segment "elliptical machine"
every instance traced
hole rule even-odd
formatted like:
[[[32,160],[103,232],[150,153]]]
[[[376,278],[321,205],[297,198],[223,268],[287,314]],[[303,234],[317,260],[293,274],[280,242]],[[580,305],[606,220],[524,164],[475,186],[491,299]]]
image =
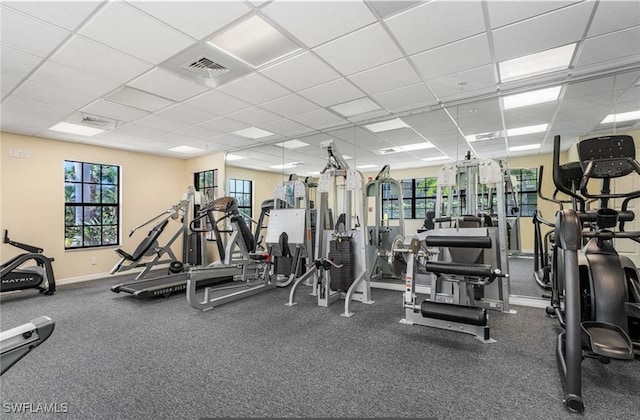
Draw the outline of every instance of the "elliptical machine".
[[[52,266],[53,258],[46,257],[43,253],[44,249],[9,239],[8,230],[3,230],[3,242],[23,250],[27,252],[18,255],[0,266],[0,280],[1,278],[0,292],[4,292],[20,290],[31,288],[38,289],[42,294],[51,295],[55,293],[55,279]],[[31,260],[35,261],[36,265],[22,266]]]
[[[627,209],[632,199],[640,198],[640,190],[626,193],[611,192],[611,180],[635,173],[640,175],[640,165],[635,157],[635,146],[632,136],[621,135],[582,140],[577,145],[581,165],[584,172],[579,188],[580,194],[567,188],[562,182],[559,170],[560,136],[554,137],[554,183],[558,190],[577,200],[579,209],[564,209],[557,212],[555,226],[555,247],[552,304],[546,311],[555,314],[564,330],[558,337],[556,355],[564,392],[564,404],[572,411],[581,413],[584,409],[581,379],[583,357],[595,358],[605,365],[612,360],[632,360],[640,354],[640,284],[636,267],[630,259],[619,255],[613,246],[612,240],[616,238],[628,238],[640,243],[640,232],[625,232],[624,223],[634,220],[635,214]],[[599,195],[588,192],[589,181],[594,178],[603,180]],[[595,211],[585,211],[586,200],[596,199],[600,207]],[[611,199],[622,199],[621,210],[614,210],[608,206]],[[583,248],[583,238],[590,238]],[[560,304],[564,297],[564,311]]]

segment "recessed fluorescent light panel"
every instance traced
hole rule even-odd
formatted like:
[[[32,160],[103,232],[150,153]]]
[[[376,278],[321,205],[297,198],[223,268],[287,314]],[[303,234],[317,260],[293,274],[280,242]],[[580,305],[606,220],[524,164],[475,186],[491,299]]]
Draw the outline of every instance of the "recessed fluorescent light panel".
[[[269,166],[269,168],[278,169],[288,169],[297,167],[302,165],[302,162],[291,162],[289,163],[281,164]]]
[[[125,87],[104,99],[106,100],[134,107],[148,111],[153,112],[161,108],[162,108],[175,103],[164,98],[128,87]]]
[[[233,132],[230,134],[236,134],[236,135],[252,139],[257,139],[267,137],[275,134],[274,133],[254,127],[251,127],[244,129]]]
[[[522,151],[538,149],[540,148],[540,144],[528,144],[530,145],[525,145],[509,147],[509,152]]]
[[[255,67],[259,67],[300,50],[300,47],[260,17],[255,15],[250,18],[243,21],[220,34],[209,40],[208,43],[241,60]]]
[[[181,145],[181,146],[174,147],[169,149],[169,151],[177,152],[178,153],[189,154],[201,152],[204,150],[197,148],[185,145]]]
[[[303,142],[298,140],[292,140],[284,142],[278,143],[274,145],[288,149],[294,149],[302,147],[309,146],[309,144]]]
[[[347,155],[343,155],[343,158],[346,160],[350,160],[355,158]]]
[[[562,86],[557,86],[549,88],[506,96],[502,98],[503,102],[503,109],[505,110],[523,107],[537,104],[550,102],[558,100]]]
[[[428,142],[423,142],[419,143],[412,144],[392,147],[379,150],[379,154],[389,154],[401,152],[412,151],[426,149],[436,147],[432,143]]]
[[[569,67],[576,45],[575,43],[564,46],[509,60],[499,63],[500,78],[501,82],[506,82],[525,78],[555,71],[566,69]]]
[[[424,158],[421,159],[424,161],[428,161],[426,162],[433,161],[438,161],[450,159],[449,156],[443,155],[444,156],[439,156]]]
[[[92,136],[96,135],[105,131],[105,130],[97,128],[76,124],[64,122],[60,122],[49,128],[49,130],[79,135],[86,136]]]
[[[378,165],[370,164],[364,164],[366,165],[362,165],[356,166],[356,168],[361,169],[365,169],[376,168],[377,166]]]
[[[634,111],[622,113],[614,114],[610,114],[605,117],[600,124],[604,124],[618,122],[628,121],[640,119],[640,110]]]
[[[243,156],[236,155],[230,154],[226,154],[225,159],[227,161],[233,161],[240,160],[246,158]]]
[[[511,129],[507,129],[507,136],[514,136],[530,134],[544,132],[547,130],[548,124],[542,124],[538,125],[528,126]]]
[[[381,132],[393,130],[401,128],[407,128],[409,127],[404,121],[399,118],[394,119],[366,125],[364,127],[371,131],[376,133]]]
[[[372,111],[382,109],[370,99],[365,97],[360,99],[332,106],[330,108],[344,116],[349,117],[358,115],[366,113]]]

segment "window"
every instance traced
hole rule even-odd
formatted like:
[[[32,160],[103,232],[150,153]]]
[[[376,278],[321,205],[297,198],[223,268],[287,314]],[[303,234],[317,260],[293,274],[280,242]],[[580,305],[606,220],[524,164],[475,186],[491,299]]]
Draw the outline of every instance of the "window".
[[[218,193],[217,188],[218,188],[217,177],[217,169],[212,169],[214,170],[210,170],[194,173],[194,184],[196,191],[201,191],[204,195],[207,202],[211,201],[217,198]]]
[[[237,179],[231,178],[229,182],[229,196],[237,199],[239,212],[244,215],[246,220],[249,221],[252,217],[252,181],[250,180]]]
[[[511,174],[515,176],[518,183],[516,187],[519,191],[518,196],[520,213],[520,216],[534,216],[536,211],[537,201],[537,171],[536,167],[531,169],[512,169]],[[511,215],[511,210],[513,206],[512,198],[508,198],[507,203],[507,215]]]
[[[424,219],[426,216],[426,212],[435,210],[436,201],[437,181],[436,177],[429,178],[407,179],[401,181],[403,197],[403,210],[405,219]],[[387,214],[390,219],[399,219],[398,197],[392,194],[391,184],[383,184],[382,189],[382,198],[383,214]]]
[[[73,161],[65,161],[65,249],[85,248],[117,245],[119,241],[119,166]]]

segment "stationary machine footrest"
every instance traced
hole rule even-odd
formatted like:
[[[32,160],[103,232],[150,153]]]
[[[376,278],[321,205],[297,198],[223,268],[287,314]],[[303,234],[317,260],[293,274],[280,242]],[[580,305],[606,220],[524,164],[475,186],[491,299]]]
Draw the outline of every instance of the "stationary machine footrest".
[[[634,359],[633,349],[633,345],[627,334],[619,327],[615,325],[601,322],[591,321],[581,323],[583,334],[583,344],[597,355],[615,359],[630,360]]]
[[[479,326],[487,326],[487,314],[485,308],[478,308],[437,302],[423,301],[420,307],[420,311],[423,317],[428,318],[432,318],[446,321]]]

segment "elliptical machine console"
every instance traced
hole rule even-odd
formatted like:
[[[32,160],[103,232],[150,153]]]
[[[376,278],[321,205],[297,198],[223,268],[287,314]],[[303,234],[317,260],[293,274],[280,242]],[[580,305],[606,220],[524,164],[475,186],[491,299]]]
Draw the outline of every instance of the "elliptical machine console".
[[[3,230],[3,243],[8,244],[23,250],[26,252],[16,256],[0,266],[0,277],[1,281],[0,292],[6,292],[34,288],[46,295],[51,295],[55,293],[55,280],[51,262],[55,259],[47,257],[43,254],[44,249],[9,239],[8,230]],[[30,261],[36,262],[35,265],[24,265]]]

